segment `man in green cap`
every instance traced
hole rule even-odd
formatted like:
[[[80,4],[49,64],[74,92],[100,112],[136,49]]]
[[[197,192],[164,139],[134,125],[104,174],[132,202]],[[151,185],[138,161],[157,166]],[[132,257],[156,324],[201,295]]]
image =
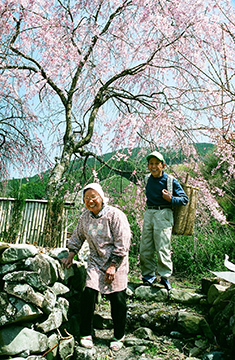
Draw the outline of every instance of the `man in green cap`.
[[[163,170],[165,167],[165,163],[163,155],[157,151],[154,151],[147,156],[148,166],[150,173],[146,182],[146,188],[147,208],[144,215],[144,222],[140,246],[140,263],[143,282],[150,285],[156,281],[156,270],[161,277],[160,283],[169,291],[171,287],[169,279],[172,274],[173,268],[171,257],[171,238],[173,223],[173,214],[172,207],[184,205],[188,204],[188,198],[177,179],[173,178],[172,193],[167,190],[167,180],[168,176]],[[155,250],[157,254],[157,268],[155,261]]]

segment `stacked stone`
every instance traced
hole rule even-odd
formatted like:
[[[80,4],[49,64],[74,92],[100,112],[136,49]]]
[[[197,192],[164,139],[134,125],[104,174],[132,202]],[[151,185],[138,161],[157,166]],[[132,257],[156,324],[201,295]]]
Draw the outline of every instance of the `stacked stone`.
[[[75,291],[80,292],[82,285],[82,279],[77,277],[74,272],[74,266],[69,269],[64,269],[60,259],[69,255],[66,249],[55,249],[47,254],[39,251],[39,249],[32,245],[11,245],[1,243],[0,250],[0,357],[8,358],[14,358],[14,356],[30,359],[42,358],[53,359],[57,358],[65,359],[73,354],[75,341],[73,336],[69,334],[65,327],[68,323],[69,298]],[[73,277],[76,277],[77,290],[71,289],[70,282]],[[76,263],[78,269],[84,267],[80,263]],[[83,272],[80,271],[80,276]]]
[[[79,258],[70,269],[63,269],[61,258],[68,257],[68,251],[64,249],[54,249],[46,253],[45,249],[40,249],[32,245],[16,245],[0,243],[0,360],[13,359],[18,360],[22,359],[33,360],[45,359],[50,360],[56,359],[79,358],[94,359],[95,349],[84,351],[74,340],[79,337],[80,295],[84,285],[87,260],[89,250],[86,245],[79,253]],[[202,285],[202,293],[198,294],[185,289],[174,288],[168,293],[164,288],[156,286],[150,287],[139,284],[129,284],[127,291],[128,297],[134,301],[129,304],[127,325],[129,332],[133,332],[137,339],[127,336],[125,342],[125,346],[130,347],[139,346],[140,338],[146,346],[145,336],[143,330],[150,329],[155,335],[168,334],[170,338],[184,339],[195,337],[195,345],[189,352],[190,358],[205,354],[202,360],[216,358],[217,354],[208,353],[211,343],[216,342],[230,354],[235,354],[235,286],[228,283],[223,284],[217,278],[213,281],[203,278]],[[93,322],[96,329],[112,329],[112,322],[109,316],[106,320],[97,313]],[[194,305],[203,309],[204,315],[195,313]],[[169,305],[164,311],[163,304]],[[177,303],[179,306],[170,306]]]
[[[162,334],[162,332],[169,333],[171,337],[186,338],[190,336],[200,337],[200,342],[195,340],[195,347],[190,350],[190,356],[198,356],[203,354],[210,344],[217,344],[230,355],[234,357],[235,351],[235,285],[217,278],[213,280],[209,279],[202,279],[202,285],[201,294],[193,293],[186,289],[177,289],[173,288],[169,293],[164,289],[160,289],[156,287],[138,286],[135,290],[135,297],[142,301],[148,302],[155,302],[154,308],[147,309],[146,306],[143,310],[140,306],[132,306],[129,313],[128,321],[131,327],[147,327],[152,329],[156,333]],[[183,304],[189,308],[181,310],[177,307],[176,309],[162,309],[161,304],[167,302],[177,304]],[[204,315],[197,313],[190,309],[190,305],[195,305],[203,310]],[[214,359],[217,355],[214,358],[211,353],[209,359]],[[203,337],[206,341],[202,341]]]
[[[222,346],[232,350],[230,351],[234,356],[235,352],[235,284],[229,285],[216,284],[212,284],[209,288],[207,298],[210,305],[210,312],[209,310],[211,326],[217,338],[218,343]]]

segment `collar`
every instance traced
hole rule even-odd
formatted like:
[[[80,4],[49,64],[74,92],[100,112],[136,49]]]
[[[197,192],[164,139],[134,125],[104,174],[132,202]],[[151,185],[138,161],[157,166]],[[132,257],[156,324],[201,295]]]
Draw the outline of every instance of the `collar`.
[[[98,214],[96,215],[92,212],[90,210],[90,213],[91,217],[96,219],[100,218],[106,214],[109,208],[109,206],[105,204],[104,204],[102,208]]]

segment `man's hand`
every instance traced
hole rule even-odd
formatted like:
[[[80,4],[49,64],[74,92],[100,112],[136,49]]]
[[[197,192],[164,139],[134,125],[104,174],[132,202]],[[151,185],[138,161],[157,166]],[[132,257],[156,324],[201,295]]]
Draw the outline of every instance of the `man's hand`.
[[[168,190],[164,189],[162,191],[162,195],[163,199],[164,199],[169,202],[172,202],[172,196],[170,192]]]
[[[73,259],[76,253],[74,252],[69,252],[69,254],[67,258],[65,258],[61,259],[61,260],[63,264],[64,268],[70,268],[71,264],[72,266],[73,260]]]

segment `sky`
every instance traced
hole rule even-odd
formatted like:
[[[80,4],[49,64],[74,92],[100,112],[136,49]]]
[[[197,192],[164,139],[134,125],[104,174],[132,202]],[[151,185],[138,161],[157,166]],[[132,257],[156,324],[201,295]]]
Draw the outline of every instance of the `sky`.
[[[50,136],[46,133],[45,132],[43,141],[46,147],[47,152],[48,152],[49,159],[53,162],[56,156],[57,158],[60,154],[60,149],[59,147],[54,149],[54,150],[51,149],[51,145],[55,138],[54,139],[49,137]],[[13,166],[11,166],[10,169],[10,177],[12,178],[29,177],[34,175],[37,174],[37,169],[34,167],[28,169],[24,169],[21,174],[16,168],[15,170]],[[231,0],[231,2],[235,8],[235,0]],[[106,148],[105,147],[104,152],[108,152],[108,148]]]

